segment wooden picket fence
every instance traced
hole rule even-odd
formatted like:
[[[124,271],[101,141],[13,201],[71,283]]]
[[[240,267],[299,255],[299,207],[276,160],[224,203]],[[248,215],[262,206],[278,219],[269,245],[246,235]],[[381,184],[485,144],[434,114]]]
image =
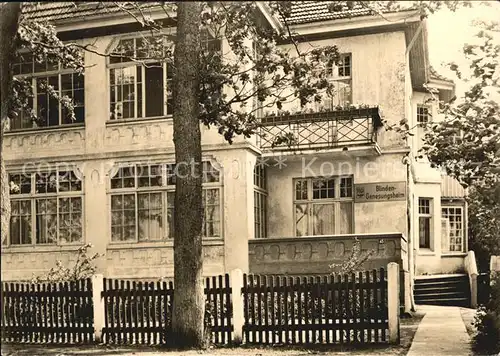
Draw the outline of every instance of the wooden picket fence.
[[[151,344],[166,343],[167,328],[171,325],[173,290],[173,282],[144,282],[104,279],[104,289],[102,293],[105,309],[105,325],[102,331],[103,341],[108,344]]]
[[[92,288],[91,279],[72,282],[56,283],[16,283],[2,282],[2,303],[1,307],[2,315],[1,325],[3,342],[28,343],[72,344],[90,343],[94,341],[94,330]]]
[[[383,343],[388,342],[387,282],[384,269],[333,276],[300,277],[245,275],[242,289],[244,300],[244,321],[243,332],[246,343],[259,344],[307,344],[322,343],[326,344],[365,343]]]
[[[217,344],[230,344],[233,339],[233,334],[234,328],[232,320],[233,311],[232,300],[232,288],[230,284],[229,274],[225,274],[224,276],[220,275],[217,277],[207,277],[204,291],[207,299],[205,315],[205,329],[210,332],[210,342]]]
[[[102,293],[105,307],[105,325],[102,332],[105,344],[143,344],[147,345],[167,343],[171,328],[174,287],[173,282],[133,282],[121,280],[104,279],[104,289]],[[204,291],[207,298],[205,320],[205,326],[210,334],[211,342],[217,344],[229,344],[232,340],[233,325],[232,327],[231,291],[228,273],[224,276],[210,277],[206,278]]]
[[[271,276],[247,275],[236,269],[229,274],[206,278],[204,291],[206,297],[205,330],[210,342],[221,345],[242,341],[248,344],[329,344],[398,342],[399,338],[398,312],[399,308],[398,265],[390,266],[388,279],[384,269],[358,273],[331,276]],[[172,282],[141,282],[107,279],[98,274],[89,279],[73,282],[36,284],[3,282],[2,287],[1,323],[2,341],[19,343],[78,344],[97,342],[126,345],[137,344],[147,345],[158,344],[168,344],[171,333],[174,286]]]

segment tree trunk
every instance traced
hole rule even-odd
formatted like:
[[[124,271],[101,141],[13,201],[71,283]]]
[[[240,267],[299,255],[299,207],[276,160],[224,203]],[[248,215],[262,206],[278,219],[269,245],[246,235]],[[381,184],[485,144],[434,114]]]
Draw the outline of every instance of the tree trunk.
[[[203,255],[202,250],[202,192],[201,137],[199,118],[199,89],[200,27],[201,4],[197,2],[177,2],[177,33],[174,56],[174,73],[173,88],[174,110],[174,130],[173,139],[175,148],[176,170],[174,255],[174,287],[175,285],[172,326],[173,336],[172,341],[179,348],[202,347],[204,338],[204,296],[202,276]]]
[[[0,104],[0,185],[0,201],[1,239],[2,245],[7,238],[10,219],[10,210],[9,187],[8,176],[6,171],[3,153],[3,133],[8,119],[9,109],[9,88],[12,80],[11,65],[13,55],[15,50],[14,45],[17,32],[19,19],[21,12],[21,2],[11,2],[0,4]]]

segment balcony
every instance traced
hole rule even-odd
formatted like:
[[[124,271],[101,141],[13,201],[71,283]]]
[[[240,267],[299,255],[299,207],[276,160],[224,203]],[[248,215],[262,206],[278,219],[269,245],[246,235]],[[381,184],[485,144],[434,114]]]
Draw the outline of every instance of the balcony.
[[[378,107],[356,109],[334,110],[322,112],[317,112],[267,116],[262,119],[258,139],[263,155],[270,155],[309,151],[336,150],[345,151],[355,147],[369,147],[377,149],[377,130],[383,125]],[[286,143],[282,142],[286,136]]]

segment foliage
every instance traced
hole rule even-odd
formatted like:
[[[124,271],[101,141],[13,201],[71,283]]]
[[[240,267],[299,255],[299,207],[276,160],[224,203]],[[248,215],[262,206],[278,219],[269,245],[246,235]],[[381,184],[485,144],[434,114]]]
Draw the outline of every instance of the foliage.
[[[83,75],[84,69],[84,65],[82,48],[74,43],[64,43],[57,36],[56,27],[47,23],[27,20],[22,16],[17,35],[14,40],[16,50],[14,54],[14,61],[18,62],[31,60],[31,55],[34,62],[39,65],[47,63],[50,67],[59,65],[65,68],[73,69],[78,74]],[[27,113],[31,120],[38,123],[39,119],[29,103],[33,97],[32,82],[30,76],[14,77],[11,83],[11,94],[9,98],[9,118],[14,119],[21,113]],[[72,99],[66,95],[60,96],[53,86],[43,81],[40,88],[46,90],[50,98],[58,100],[73,121],[75,121],[74,108]]]
[[[500,44],[500,23],[483,23],[476,24],[481,29],[476,35],[476,42],[464,45],[463,52],[469,63],[469,68],[461,68],[453,62],[448,65],[455,72],[458,78],[467,82],[469,86],[463,97],[449,103],[441,103],[441,110],[445,117],[443,121],[432,123],[424,138],[422,153],[428,157],[432,165],[443,168],[447,174],[455,178],[464,186],[469,188],[469,229],[470,247],[477,252],[481,270],[488,270],[487,262],[492,254],[500,254],[500,171],[500,68],[499,64]]]
[[[439,166],[445,169],[447,174],[456,178],[465,186],[493,186],[500,182],[500,107],[498,101],[500,97],[500,68],[499,64],[500,42],[500,27],[498,23],[483,25],[481,30],[477,34],[478,43],[464,45],[463,50],[464,55],[470,62],[469,70],[460,68],[452,62],[449,67],[455,71],[459,78],[467,81],[470,85],[463,98],[458,99],[451,103],[442,103],[441,110],[445,116],[445,120],[432,124],[425,136],[425,144],[422,149],[434,166]]]
[[[468,202],[469,228],[469,248],[475,251],[477,257],[478,265],[480,271],[488,271],[490,258],[493,255],[500,255],[500,185],[490,187],[472,187],[467,198]]]
[[[500,352],[500,273],[497,272],[492,278],[491,285],[491,293],[489,302],[485,305],[479,307],[475,317],[474,324],[477,329],[477,333],[474,338],[474,350],[483,354],[495,354]]]
[[[89,278],[96,273],[96,267],[93,263],[98,258],[102,256],[97,253],[89,256],[88,251],[92,246],[91,244],[86,244],[78,249],[78,254],[75,263],[72,267],[65,267],[59,259],[56,263],[56,267],[53,267],[45,276],[34,276],[31,283],[54,282],[77,281],[83,279]]]

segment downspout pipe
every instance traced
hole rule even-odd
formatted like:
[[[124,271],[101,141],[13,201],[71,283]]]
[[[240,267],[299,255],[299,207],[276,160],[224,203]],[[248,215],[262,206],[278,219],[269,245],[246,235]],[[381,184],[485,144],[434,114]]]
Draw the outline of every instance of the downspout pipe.
[[[409,309],[416,311],[413,289],[414,283],[414,276],[416,269],[416,261],[415,250],[412,231],[415,229],[413,222],[413,212],[414,208],[413,203],[413,196],[410,187],[411,186],[410,181],[414,179],[413,168],[413,157],[408,157],[407,164],[407,182],[408,180],[407,188],[408,220],[408,258],[410,286],[409,285],[410,293],[410,299],[411,307],[405,306],[405,313]],[[416,31],[406,49],[405,54],[406,63],[409,65],[410,53],[423,29],[425,25],[425,19],[422,18]],[[411,101],[409,105],[411,108]],[[405,100],[409,100],[407,97]]]

